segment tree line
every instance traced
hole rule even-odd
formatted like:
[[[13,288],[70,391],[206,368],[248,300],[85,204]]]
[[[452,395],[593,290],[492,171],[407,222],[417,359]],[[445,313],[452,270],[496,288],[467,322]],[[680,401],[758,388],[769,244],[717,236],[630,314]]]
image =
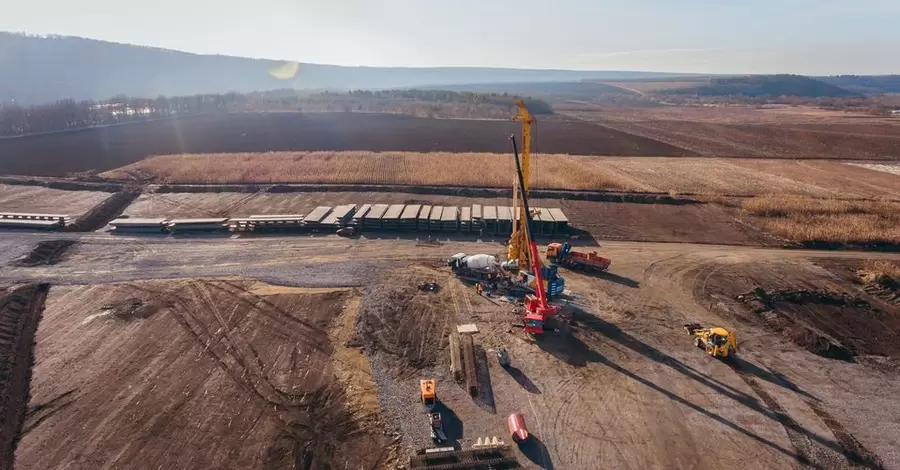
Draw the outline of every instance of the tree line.
[[[96,126],[109,125],[208,112],[226,110],[238,100],[237,94],[228,94],[222,95],[211,94],[177,97],[160,97],[152,99],[118,96],[111,99],[97,102],[91,101],[60,100],[54,103],[24,107],[11,103],[0,104],[0,136],[14,136],[50,132],[55,132]]]
[[[169,97],[160,96],[154,99],[120,96],[102,101],[85,101],[63,100],[48,104],[24,107],[11,103],[0,104],[0,136],[18,136],[140,121],[203,113],[228,112],[294,111],[311,112],[371,112],[409,114],[424,117],[457,118],[507,118],[515,113],[514,104],[515,97],[508,94],[460,92],[433,90],[398,90],[378,91],[356,90],[348,92],[306,92],[289,89],[262,92],[215,94]],[[542,100],[526,98],[526,103],[533,114],[552,114],[551,106]]]

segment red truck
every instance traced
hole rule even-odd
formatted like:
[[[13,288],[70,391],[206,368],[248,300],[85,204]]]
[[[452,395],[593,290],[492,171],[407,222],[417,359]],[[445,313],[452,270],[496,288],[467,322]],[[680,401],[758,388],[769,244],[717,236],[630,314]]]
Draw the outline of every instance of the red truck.
[[[547,259],[552,263],[568,268],[591,270],[607,271],[611,263],[610,259],[598,255],[596,251],[585,253],[573,251],[568,243],[552,243],[548,245],[546,252]]]

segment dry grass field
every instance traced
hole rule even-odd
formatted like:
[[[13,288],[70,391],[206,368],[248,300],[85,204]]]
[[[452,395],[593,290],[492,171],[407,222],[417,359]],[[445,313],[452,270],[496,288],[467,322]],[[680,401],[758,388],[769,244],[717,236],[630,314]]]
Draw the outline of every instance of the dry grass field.
[[[774,194],[789,194],[821,197],[884,198],[900,198],[900,180],[895,175],[866,168],[827,161],[805,161],[668,157],[602,157],[538,154],[533,157],[532,187],[557,189],[668,192],[684,194],[717,194],[747,196]],[[154,157],[103,174],[104,177],[121,180],[149,178],[157,182],[189,184],[236,183],[322,183],[510,187],[514,168],[511,155],[482,153],[340,152],[271,152],[267,153],[170,155]]]
[[[760,225],[769,232],[793,241],[804,242],[818,242],[852,244],[900,244],[900,203],[875,201],[852,201],[833,199],[818,199],[799,196],[762,196],[741,201],[741,209],[747,214],[761,218]]]
[[[457,153],[436,152],[428,153],[396,152],[291,152],[172,155],[153,157],[119,169],[104,173],[105,177],[117,179],[148,175],[161,182],[174,183],[225,183],[242,182],[265,183],[347,183],[494,187],[510,187],[515,170],[511,154]],[[534,179],[532,183],[535,187],[572,189],[608,189],[642,191],[650,187],[607,169],[601,159],[588,158],[565,155],[536,155],[532,161]]]

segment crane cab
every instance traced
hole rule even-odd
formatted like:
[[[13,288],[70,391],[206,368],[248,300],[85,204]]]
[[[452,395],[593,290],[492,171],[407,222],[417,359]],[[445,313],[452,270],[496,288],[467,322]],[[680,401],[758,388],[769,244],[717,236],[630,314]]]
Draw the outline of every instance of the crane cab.
[[[421,398],[423,404],[430,410],[434,408],[437,403],[437,398],[436,393],[435,382],[432,378],[427,380],[420,380]]]

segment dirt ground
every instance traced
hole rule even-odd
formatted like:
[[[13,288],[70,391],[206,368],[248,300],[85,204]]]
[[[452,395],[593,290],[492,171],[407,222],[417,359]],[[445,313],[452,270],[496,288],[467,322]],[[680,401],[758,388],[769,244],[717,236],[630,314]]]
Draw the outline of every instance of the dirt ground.
[[[475,120],[431,119],[400,115],[368,113],[305,113],[277,112],[210,115],[173,119],[0,140],[0,173],[43,176],[63,176],[73,172],[104,171],[123,166],[152,155],[194,153],[262,152],[286,150],[329,150],[491,152],[509,152],[507,137],[519,128],[512,120]],[[601,155],[690,155],[694,154],[665,143],[564,117],[553,116],[540,121],[541,152]]]
[[[53,189],[39,186],[8,185],[0,184],[0,212],[26,212],[60,214],[68,215],[75,217],[82,215],[111,196],[110,193],[95,191],[73,191]]]
[[[565,271],[572,321],[534,343],[509,325],[517,321],[511,306],[497,298],[486,299],[440,270],[411,267],[403,285],[436,280],[441,286],[440,292],[412,294],[448,309],[443,315],[418,316],[419,308],[407,312],[433,326],[414,326],[421,332],[446,331],[447,316],[459,323],[476,323],[481,331],[475,336],[481,391],[474,399],[452,379],[445,342],[423,341],[444,353],[434,365],[421,362],[417,347],[391,352],[387,362],[376,347],[373,362],[387,422],[400,430],[406,452],[428,445],[427,423],[416,401],[417,378],[436,378],[451,443],[467,448],[479,437],[498,436],[508,440],[504,420],[511,412],[523,412],[535,441],[517,450],[524,468],[822,468],[900,468],[898,417],[892,388],[900,383],[900,374],[875,364],[822,358],[769,333],[761,323],[722,313],[709,305],[720,300],[710,295],[723,284],[732,290],[745,288],[730,272],[746,276],[761,271],[745,257],[697,252],[648,259],[640,252],[614,258],[613,273],[596,277]],[[697,350],[680,326],[694,320],[738,330],[740,359],[729,363],[717,361]],[[782,285],[798,287],[834,279],[830,273],[808,262],[794,259],[780,263]],[[493,353],[501,346],[510,352],[513,368],[500,368]],[[392,282],[364,298],[379,299],[397,285]],[[397,357],[406,358],[405,369],[396,367]],[[885,312],[897,318],[899,311]],[[409,369],[420,371],[411,378]]]
[[[391,462],[391,439],[384,434],[377,408],[360,406],[366,401],[365,388],[348,388],[371,379],[366,365],[337,340],[347,337],[345,316],[355,317],[356,293],[343,289],[294,289],[241,280],[185,280],[53,287],[37,334],[30,403],[16,456],[17,468],[360,468],[386,468]]]
[[[746,305],[733,298],[759,279],[768,290],[838,290],[870,302],[886,315],[900,315],[828,264],[900,259],[900,254],[810,251],[676,243],[605,242],[599,252],[613,260],[610,273],[595,276],[561,269],[569,293],[561,301],[572,322],[556,322],[558,329],[533,342],[510,325],[520,320],[503,298],[483,298],[451,276],[443,260],[455,252],[500,254],[502,244],[471,241],[425,245],[408,239],[315,237],[128,237],[93,233],[69,235],[79,242],[55,266],[4,266],[0,284],[16,279],[44,279],[53,284],[37,333],[30,406],[16,456],[21,468],[54,468],[66,460],[72,468],[96,468],[100,462],[170,468],[296,468],[298,456],[345,469],[330,456],[350,455],[370,468],[392,468],[394,454],[375,451],[395,447],[400,457],[429,444],[427,419],[418,403],[418,379],[436,378],[451,442],[467,449],[480,437],[495,436],[508,441],[505,419],[512,412],[523,413],[534,439],[514,452],[527,469],[654,468],[900,468],[900,372],[871,350],[853,362],[816,355],[746,314]],[[473,399],[450,375],[445,333],[459,323],[476,323],[476,361],[480,393]],[[695,348],[680,326],[690,322],[728,327],[738,332],[738,362],[717,361]],[[285,288],[236,279],[161,281],[162,277],[206,278],[211,275],[252,277],[301,288]],[[41,235],[0,234],[0,250],[35,239]],[[812,305],[788,312],[809,321],[831,311]],[[501,346],[510,352],[512,368],[500,368],[494,353]],[[417,290],[422,281],[439,283],[437,293]],[[845,321],[866,311],[848,311]]]
[[[898,121],[890,118],[863,117],[820,110],[800,112],[790,109],[755,109],[744,107],[700,108],[673,106],[660,108],[628,108],[606,107],[598,110],[565,111],[564,114],[626,133],[652,139],[691,151],[703,156],[775,158],[854,159],[892,160],[900,154],[900,138],[897,133]]]

